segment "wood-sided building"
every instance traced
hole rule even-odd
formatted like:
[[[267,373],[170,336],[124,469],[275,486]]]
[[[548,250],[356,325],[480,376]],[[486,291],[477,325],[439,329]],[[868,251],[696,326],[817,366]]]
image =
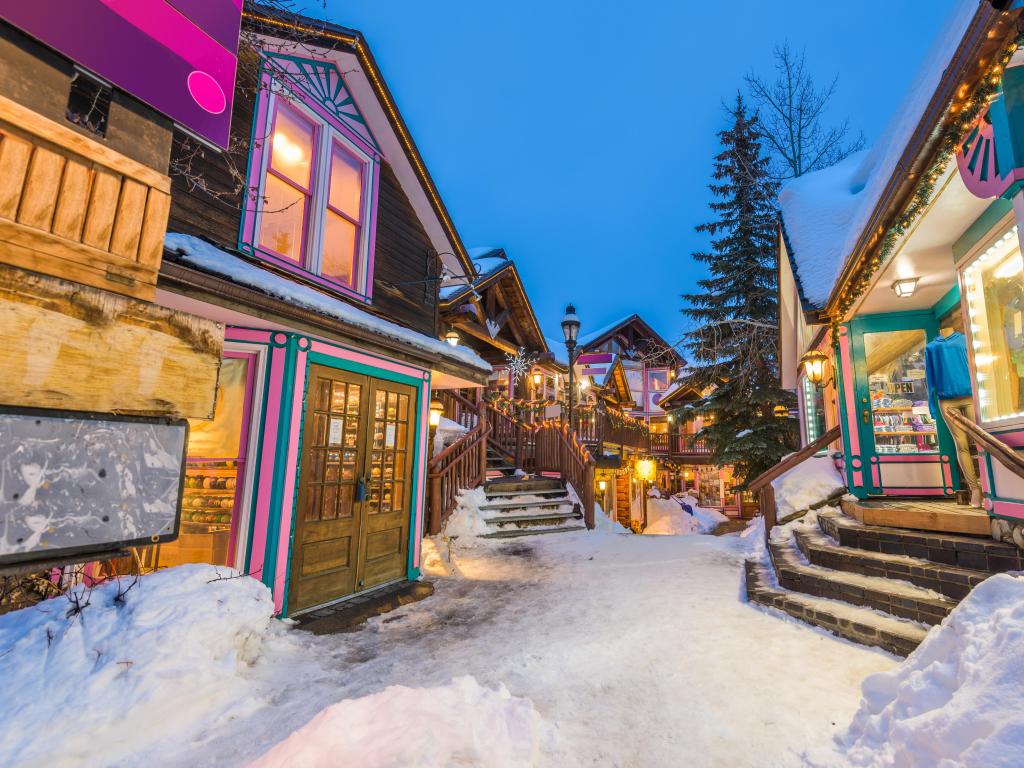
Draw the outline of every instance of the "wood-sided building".
[[[213,420],[192,425],[182,537],[177,545],[160,548],[159,565],[199,559],[233,565],[270,586],[279,612],[291,615],[389,583],[417,577],[424,515],[430,388],[483,386],[491,366],[466,346],[450,346],[438,338],[441,275],[471,273],[472,263],[364,38],[358,31],[248,3],[242,17],[242,45],[228,153],[211,152],[182,130],[173,134],[170,223],[156,295],[160,304],[224,323],[224,359]]]

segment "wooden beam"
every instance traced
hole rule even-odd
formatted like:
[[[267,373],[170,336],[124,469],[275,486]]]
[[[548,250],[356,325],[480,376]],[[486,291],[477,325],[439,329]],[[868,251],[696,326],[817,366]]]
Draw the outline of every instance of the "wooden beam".
[[[468,320],[455,321],[455,327],[495,347],[504,352],[511,354],[517,354],[519,348],[500,338],[492,338],[486,328],[478,324]]]

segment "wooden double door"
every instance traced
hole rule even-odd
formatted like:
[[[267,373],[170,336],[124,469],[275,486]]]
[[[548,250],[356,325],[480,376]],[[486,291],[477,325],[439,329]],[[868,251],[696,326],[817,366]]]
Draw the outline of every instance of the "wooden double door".
[[[289,612],[301,611],[405,576],[408,556],[416,422],[416,390],[411,386],[315,365],[310,367],[290,579]]]

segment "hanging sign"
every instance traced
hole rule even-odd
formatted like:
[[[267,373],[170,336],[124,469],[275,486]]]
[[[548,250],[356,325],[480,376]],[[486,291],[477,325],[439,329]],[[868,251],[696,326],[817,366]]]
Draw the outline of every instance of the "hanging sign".
[[[0,566],[60,560],[83,562],[100,553],[109,553],[125,547],[147,545],[175,539],[178,533],[189,423],[183,419],[128,417],[78,412],[4,408],[0,418]]]
[[[580,376],[600,376],[608,373],[614,360],[614,354],[610,353],[585,353],[580,355],[576,359],[576,363],[578,370]]]
[[[228,144],[242,6],[242,0],[44,0],[10,0],[3,3],[0,17],[126,92],[143,101],[192,132],[225,149]]]

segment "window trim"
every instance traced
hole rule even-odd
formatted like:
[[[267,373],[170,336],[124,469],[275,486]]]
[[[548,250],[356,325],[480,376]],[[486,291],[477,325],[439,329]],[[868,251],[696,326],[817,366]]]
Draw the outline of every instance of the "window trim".
[[[242,218],[239,249],[316,285],[365,303],[371,303],[372,296],[381,156],[294,83],[289,83],[289,98],[282,97],[274,83],[274,77],[287,77],[286,73],[269,71],[264,67],[254,115],[248,171],[252,199]],[[303,226],[302,261],[298,262],[260,244],[260,234],[263,211],[260,203],[265,193],[267,175],[271,173],[292,187],[292,182],[269,168],[273,128],[279,108],[290,109],[314,125],[314,149],[311,167],[311,184]],[[352,281],[349,285],[322,273],[323,237],[328,200],[330,176],[322,170],[330,167],[335,145],[357,160],[362,167],[362,187]],[[351,219],[339,210],[339,215]]]

